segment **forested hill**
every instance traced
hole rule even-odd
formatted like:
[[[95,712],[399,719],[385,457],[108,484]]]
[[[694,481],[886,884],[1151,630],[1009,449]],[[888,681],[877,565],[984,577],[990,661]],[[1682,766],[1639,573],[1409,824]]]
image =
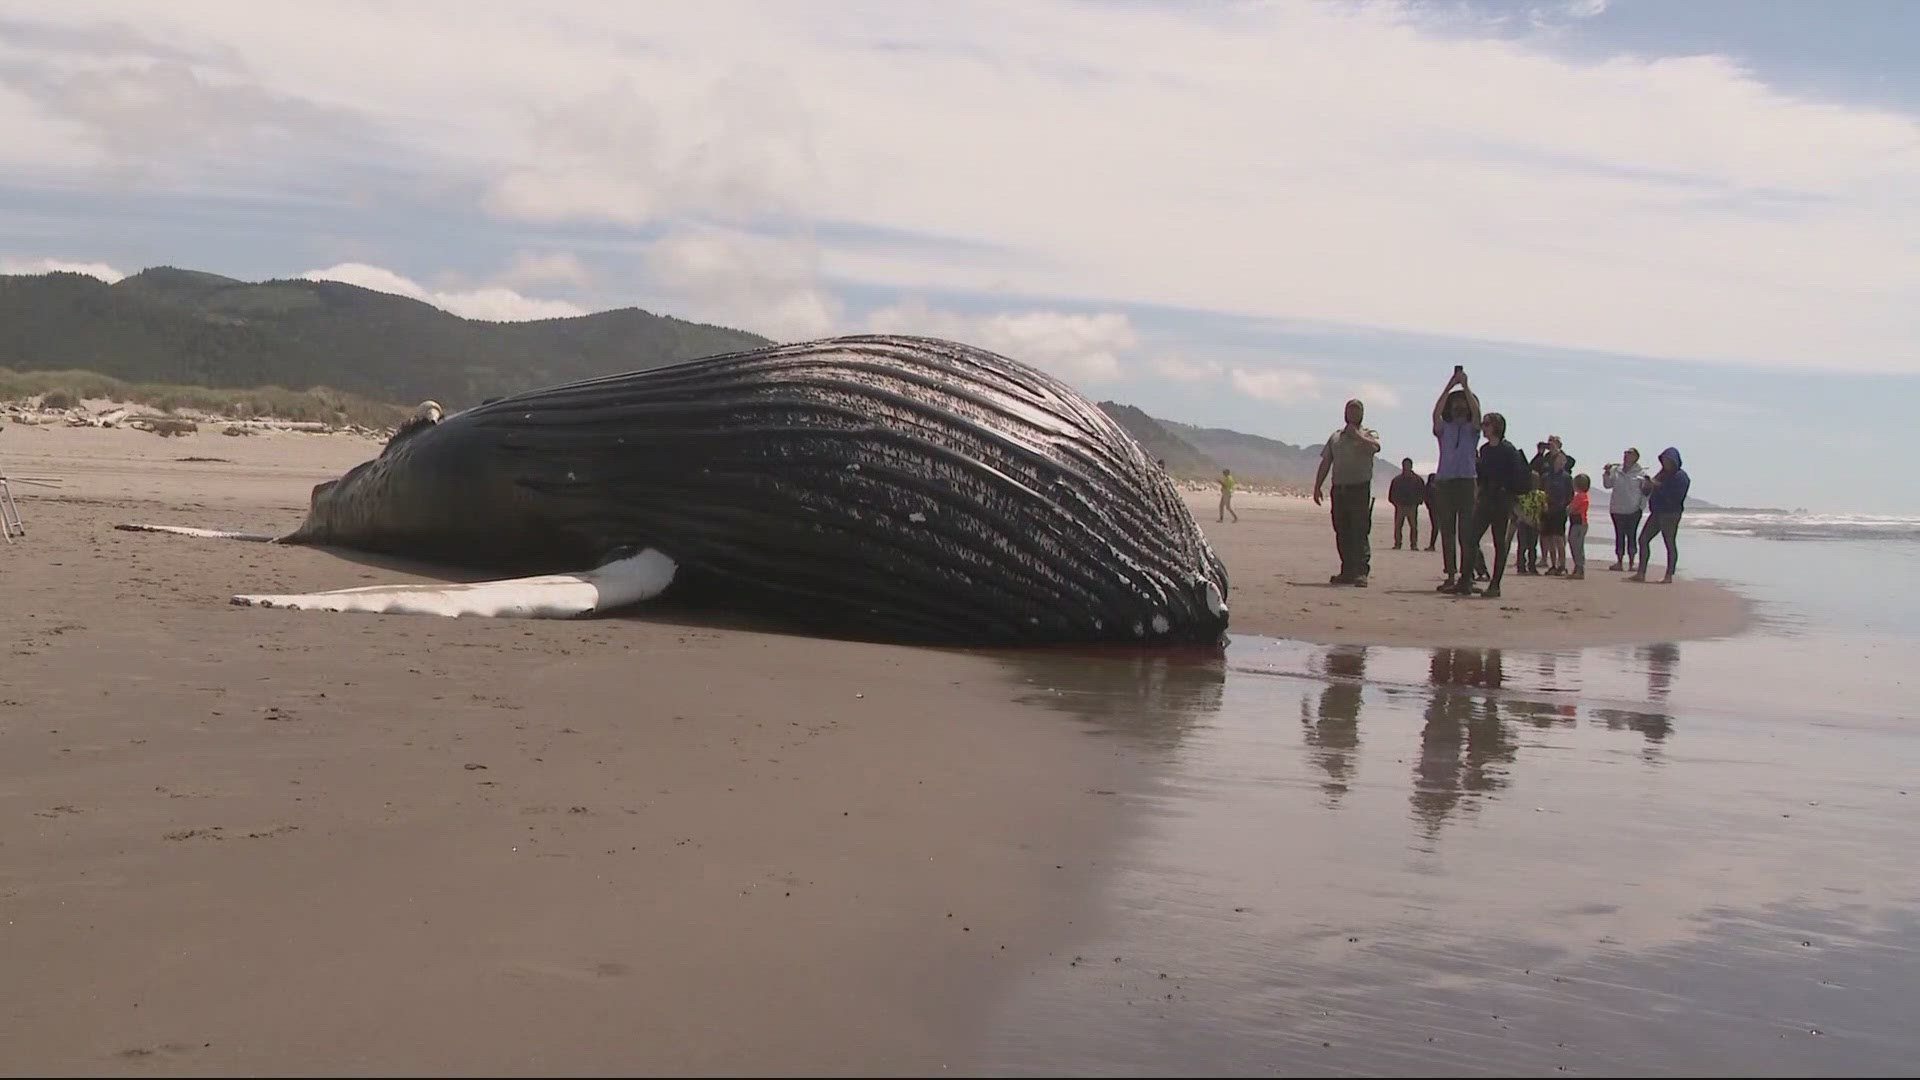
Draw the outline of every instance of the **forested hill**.
[[[1223,468],[1231,468],[1243,484],[1301,492],[1310,491],[1320,458],[1320,445],[1303,447],[1227,429],[1206,428],[1153,417],[1132,406],[1102,401],[1099,406],[1131,435],[1150,456],[1165,461],[1168,472],[1183,480],[1214,481]],[[1383,489],[1399,468],[1383,460],[1376,462],[1376,486]]]
[[[0,366],[20,370],[89,370],[133,381],[236,388],[276,385],[296,390],[322,386],[403,404],[431,397],[454,409],[492,396],[768,344],[765,339],[742,331],[694,323],[630,308],[568,318],[502,323],[464,319],[422,302],[339,282],[297,279],[250,283],[202,272],[159,266],[109,285],[84,274],[0,275]]]
[[[0,275],[0,367],[20,371],[90,371],[137,383],[248,389],[272,386],[301,390],[323,387],[401,406],[432,398],[452,410],[525,390],[761,346],[768,340],[743,331],[700,324],[628,308],[569,318],[500,323],[465,319],[419,301],[339,282],[298,279],[251,283],[199,271],[157,266],[110,285],[82,274]],[[1177,478],[1212,482],[1228,466],[1247,484],[1309,490],[1319,452],[1255,436],[1158,420],[1132,406],[1103,401],[1101,406]]]

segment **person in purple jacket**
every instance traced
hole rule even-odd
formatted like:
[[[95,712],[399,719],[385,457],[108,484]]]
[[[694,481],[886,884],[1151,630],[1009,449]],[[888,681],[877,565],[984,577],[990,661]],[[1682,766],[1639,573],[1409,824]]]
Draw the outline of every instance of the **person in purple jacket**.
[[[1658,454],[1659,470],[1654,476],[1642,478],[1641,483],[1648,496],[1647,505],[1648,517],[1639,535],[1640,567],[1628,580],[1644,582],[1651,551],[1650,545],[1654,536],[1660,536],[1665,547],[1667,560],[1666,573],[1661,583],[1671,583],[1677,564],[1677,534],[1690,486],[1690,477],[1683,468],[1681,455],[1677,448],[1669,447]]]

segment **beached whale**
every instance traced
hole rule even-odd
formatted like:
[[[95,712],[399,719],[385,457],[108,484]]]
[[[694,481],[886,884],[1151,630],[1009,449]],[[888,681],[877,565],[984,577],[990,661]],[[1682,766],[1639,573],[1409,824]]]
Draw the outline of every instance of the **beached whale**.
[[[543,576],[474,584],[382,586],[303,595],[235,597],[241,603],[338,610],[497,615],[581,615],[631,604],[663,592],[764,612],[825,632],[894,640],[990,643],[1089,642],[1218,642],[1227,624],[1227,575],[1170,480],[1105,413],[1063,383],[1024,364],[966,345],[923,337],[855,336],[735,353],[524,393],[402,429],[378,457],[315,489],[305,523],[278,542],[325,545]],[[206,530],[157,527],[162,531],[228,536]]]

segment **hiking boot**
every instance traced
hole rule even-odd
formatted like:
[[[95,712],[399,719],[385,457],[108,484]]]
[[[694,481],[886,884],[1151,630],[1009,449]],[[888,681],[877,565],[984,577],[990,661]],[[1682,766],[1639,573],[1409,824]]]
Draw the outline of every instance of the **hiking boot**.
[[[1495,584],[1490,584],[1479,594],[1486,599],[1499,598],[1501,595],[1500,587]]]
[[[1437,586],[1435,591],[1444,593],[1456,591],[1456,580],[1452,575],[1448,575],[1439,586]]]
[[[1624,568],[1622,562],[1616,561],[1608,567],[1608,570],[1613,571],[1620,571]]]
[[[1349,581],[1349,584],[1358,588],[1364,588],[1368,587],[1368,578],[1363,575],[1354,578]]]

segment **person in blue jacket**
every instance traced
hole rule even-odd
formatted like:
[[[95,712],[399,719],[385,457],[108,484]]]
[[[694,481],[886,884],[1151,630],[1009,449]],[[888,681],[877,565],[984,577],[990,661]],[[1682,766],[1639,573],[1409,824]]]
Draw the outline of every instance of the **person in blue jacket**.
[[[1658,454],[1659,471],[1651,477],[1644,477],[1641,482],[1647,494],[1648,517],[1639,535],[1640,567],[1629,579],[1644,582],[1651,551],[1650,545],[1654,535],[1662,538],[1666,553],[1666,573],[1661,583],[1671,583],[1677,564],[1677,534],[1690,486],[1690,477],[1682,466],[1682,458],[1677,448],[1669,447]]]

